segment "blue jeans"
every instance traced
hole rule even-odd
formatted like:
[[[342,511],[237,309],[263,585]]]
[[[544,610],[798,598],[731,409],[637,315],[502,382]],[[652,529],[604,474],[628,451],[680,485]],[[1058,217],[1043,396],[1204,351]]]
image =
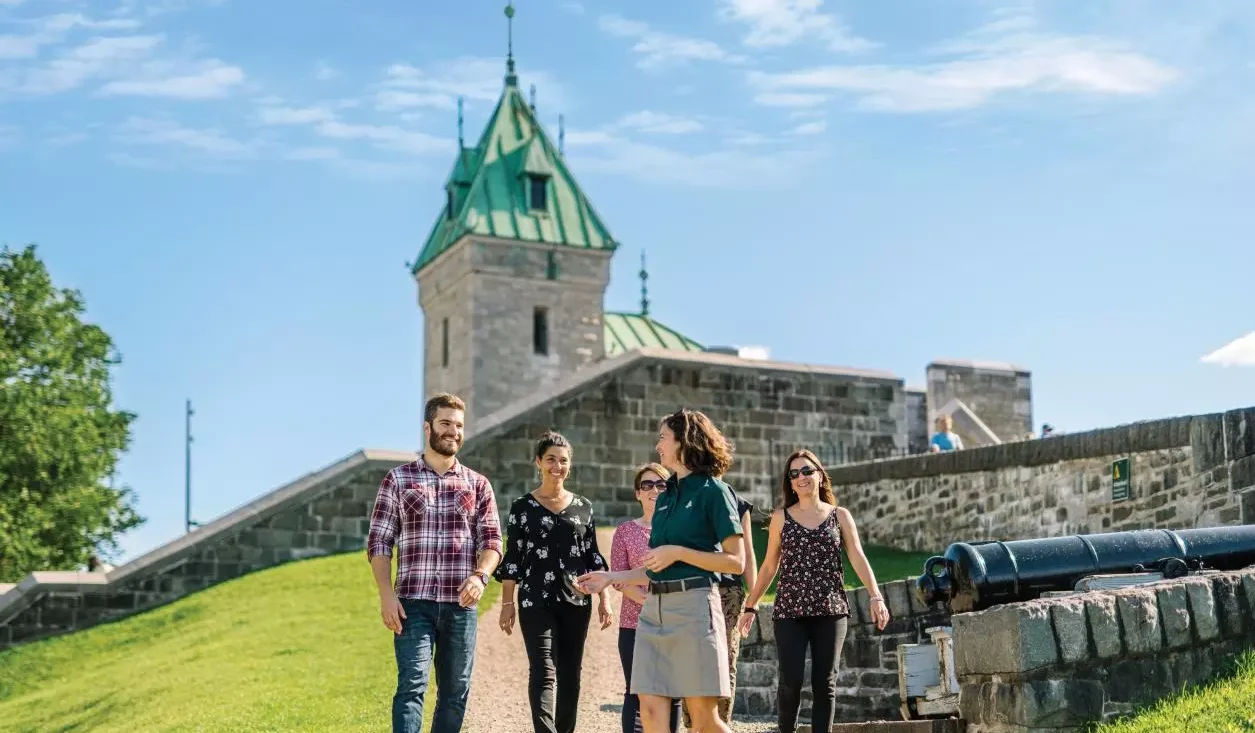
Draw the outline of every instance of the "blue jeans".
[[[476,641],[478,614],[476,607],[464,608],[457,604],[402,598],[401,602],[406,618],[402,619],[402,632],[393,638],[398,672],[397,687],[392,706],[392,733],[421,733],[424,703],[430,669],[434,655],[437,692],[437,699],[431,733],[460,733],[469,693]]]

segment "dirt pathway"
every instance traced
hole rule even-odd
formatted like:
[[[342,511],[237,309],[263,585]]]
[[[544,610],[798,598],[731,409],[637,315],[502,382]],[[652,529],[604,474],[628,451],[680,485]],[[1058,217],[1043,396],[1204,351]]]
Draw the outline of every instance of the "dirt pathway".
[[[498,627],[501,599],[481,617],[470,697],[462,733],[527,733],[532,730],[527,692],[528,668],[527,658],[517,624],[513,635],[507,636]],[[610,595],[616,616],[616,624],[604,630],[599,629],[595,609],[587,638],[581,683],[582,687],[577,730],[581,733],[620,733],[623,678],[618,652],[618,608],[621,597],[612,591]],[[737,722],[733,725],[736,733],[758,733],[776,730],[774,724]],[[599,546],[609,553],[613,529],[602,528],[598,534]]]

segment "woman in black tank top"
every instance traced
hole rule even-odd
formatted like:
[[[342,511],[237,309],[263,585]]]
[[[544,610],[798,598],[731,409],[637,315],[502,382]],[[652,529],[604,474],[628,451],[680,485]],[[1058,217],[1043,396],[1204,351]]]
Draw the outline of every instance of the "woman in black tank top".
[[[877,628],[882,631],[889,620],[888,610],[862,548],[855,522],[847,509],[837,506],[829,477],[817,457],[805,448],[792,454],[785,464],[785,474],[782,479],[783,508],[774,512],[770,523],[768,547],[754,586],[749,594],[739,627],[742,635],[748,633],[757,614],[757,604],[779,571],[780,577],[773,614],[773,622],[779,662],[778,691],[778,721],[780,733],[795,733],[799,713],[807,648],[812,655],[812,731],[830,731],[835,717],[837,663],[846,637],[849,602],[844,588],[843,551],[848,555],[851,565],[870,593],[870,609]]]

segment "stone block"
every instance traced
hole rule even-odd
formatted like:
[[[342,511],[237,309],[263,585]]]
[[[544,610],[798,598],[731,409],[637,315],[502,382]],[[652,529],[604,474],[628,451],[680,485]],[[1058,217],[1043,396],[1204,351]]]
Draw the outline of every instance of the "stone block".
[[[1233,573],[1219,573],[1211,577],[1218,619],[1220,623],[1220,630],[1224,637],[1231,638],[1241,636],[1245,629],[1246,622],[1242,600],[1244,594],[1241,585],[1241,577]],[[1255,423],[1251,427],[1255,430]]]
[[[909,618],[911,614],[910,593],[904,580],[897,580],[880,584],[881,591],[889,610],[891,619]]]
[[[1245,570],[1238,573],[1241,579],[1243,590],[1246,600],[1248,611],[1255,617],[1255,570]]]
[[[956,614],[952,618],[954,633],[954,649],[957,675],[1024,673],[1057,663],[1058,658],[1048,604],[1036,601],[1009,604],[973,613]]]
[[[859,637],[850,637],[847,641],[842,656],[842,666],[856,668],[879,668],[881,664],[881,650],[879,641],[875,638]]]
[[[961,684],[960,705],[960,716],[977,730],[997,730],[994,726],[1022,726],[1030,730],[1078,727],[1102,718],[1105,696],[1102,684],[1099,680],[1081,679],[1044,679],[1024,681],[991,681]]]
[[[737,666],[737,680],[738,686],[755,687],[766,687],[775,686],[777,675],[777,664],[770,662],[757,661],[759,662],[739,662]]]
[[[1158,611],[1157,596],[1154,589],[1144,588],[1133,588],[1116,592],[1117,605],[1124,634],[1126,650],[1130,654],[1149,654],[1159,651],[1163,646],[1163,633]]]
[[[1220,633],[1220,627],[1211,583],[1205,577],[1191,577],[1181,581],[1181,585],[1185,587],[1188,600],[1191,619],[1198,639],[1204,642],[1212,640],[1218,637]]]
[[[1121,655],[1122,649],[1121,632],[1116,598],[1108,594],[1094,593],[1085,598],[1085,609],[1091,638],[1094,644],[1094,653],[1100,659],[1111,659]]]
[[[1176,649],[1188,646],[1192,640],[1191,626],[1187,595],[1185,587],[1179,584],[1172,584],[1157,589],[1159,611],[1162,619],[1165,643],[1168,648]]]
[[[1255,408],[1244,408],[1224,413],[1224,433],[1226,440],[1226,453],[1228,461],[1235,461],[1243,457],[1255,455]]]
[[[1050,611],[1061,661],[1068,663],[1075,663],[1089,658],[1089,637],[1084,601],[1077,598],[1061,598],[1051,604]]]

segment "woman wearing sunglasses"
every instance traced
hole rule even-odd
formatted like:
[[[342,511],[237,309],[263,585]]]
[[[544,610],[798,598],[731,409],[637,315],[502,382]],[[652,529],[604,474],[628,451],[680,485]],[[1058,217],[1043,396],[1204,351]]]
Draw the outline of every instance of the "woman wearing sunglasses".
[[[612,572],[627,571],[643,567],[645,557],[649,551],[649,541],[656,502],[659,495],[665,488],[670,472],[659,463],[650,463],[637,470],[634,478],[635,498],[641,504],[642,516],[619,525],[613,535],[610,562]],[[643,733],[638,696],[630,692],[632,664],[638,618],[645,599],[644,586],[620,583],[613,586],[624,595],[619,616],[619,652],[625,677],[625,691],[622,712],[622,733]],[[680,702],[673,700],[669,731],[678,733]]]
[[[809,449],[795,451],[786,462],[782,480],[783,508],[774,512],[770,521],[768,547],[739,625],[742,634],[748,633],[757,614],[757,603],[780,571],[773,621],[779,664],[778,689],[778,724],[780,733],[796,733],[808,646],[812,663],[811,686],[813,697],[811,731],[830,731],[834,721],[838,662],[846,636],[849,605],[844,586],[843,550],[868,591],[870,611],[879,631],[889,622],[889,612],[861,545],[855,521],[848,510],[837,505],[830,478],[816,456]]]

